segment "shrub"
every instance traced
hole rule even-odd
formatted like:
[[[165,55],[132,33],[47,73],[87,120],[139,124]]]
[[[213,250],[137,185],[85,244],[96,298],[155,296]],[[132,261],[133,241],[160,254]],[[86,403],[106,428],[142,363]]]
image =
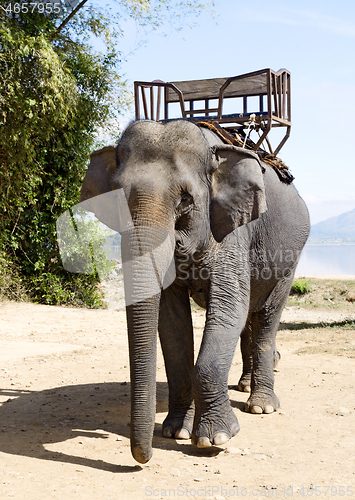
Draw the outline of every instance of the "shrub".
[[[25,301],[27,298],[27,290],[23,280],[20,275],[14,263],[10,259],[6,259],[3,254],[0,253],[0,300],[6,300]]]
[[[51,39],[52,20],[44,15],[33,18],[27,13],[25,18],[0,16],[0,249],[2,260],[1,297],[18,300],[24,293],[19,294],[20,289],[30,291],[28,297],[38,302],[53,304],[65,303],[95,307],[100,305],[97,275],[79,277],[63,270],[58,253],[56,222],[60,215],[79,201],[81,183],[84,177],[90,151],[96,147],[98,128],[105,128],[113,116],[108,102],[115,95],[115,107],[120,107],[118,76],[113,70],[115,59],[92,51],[90,47],[79,41],[72,42],[66,37]],[[39,19],[48,24],[46,31],[38,25]],[[119,131],[116,125],[115,134]]]
[[[291,292],[292,294],[303,295],[310,292],[311,290],[311,282],[306,280],[295,280],[291,288]]]

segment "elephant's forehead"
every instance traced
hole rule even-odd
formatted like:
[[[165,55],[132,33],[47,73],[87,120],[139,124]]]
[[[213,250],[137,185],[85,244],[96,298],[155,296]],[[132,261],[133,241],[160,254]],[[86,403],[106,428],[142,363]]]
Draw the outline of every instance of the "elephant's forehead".
[[[166,123],[162,123],[144,120],[134,123],[126,130],[121,139],[119,147],[127,148],[132,152],[154,152],[158,155],[170,154],[175,151],[188,152],[204,156],[206,155],[207,148],[207,144],[199,128],[195,125],[189,122],[182,120],[178,120]]]

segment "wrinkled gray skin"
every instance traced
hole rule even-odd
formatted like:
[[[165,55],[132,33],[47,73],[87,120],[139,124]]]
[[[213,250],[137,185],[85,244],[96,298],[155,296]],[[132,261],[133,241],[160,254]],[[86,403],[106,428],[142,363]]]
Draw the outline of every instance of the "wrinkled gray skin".
[[[117,147],[107,147],[93,154],[82,189],[82,201],[112,189],[124,188],[136,230],[122,234],[123,259],[131,259],[151,250],[167,231],[175,241],[175,262],[177,276],[173,284],[154,296],[126,308],[129,341],[131,380],[131,447],[134,458],[142,464],[151,459],[156,400],[156,346],[158,329],[164,357],[169,388],[169,412],[163,424],[163,435],[168,438],[191,439],[199,447],[224,444],[239,431],[239,425],[228,398],[228,375],[238,339],[240,334],[243,359],[243,372],[238,387],[251,393],[245,409],[252,413],[271,413],[280,406],[274,391],[275,338],[282,310],[287,299],[300,253],[309,235],[309,220],[307,208],[293,185],[287,185],[281,182],[272,168],[260,161],[255,154],[233,146],[226,146],[211,132],[179,119],[165,124],[147,121],[135,122],[126,129]],[[207,310],[203,338],[197,360],[194,365],[193,332],[189,296]],[[137,258],[130,278],[139,287],[148,286],[151,278]],[[171,256],[163,252],[156,260],[157,272],[162,275]],[[110,225],[110,214],[100,213],[100,219]]]

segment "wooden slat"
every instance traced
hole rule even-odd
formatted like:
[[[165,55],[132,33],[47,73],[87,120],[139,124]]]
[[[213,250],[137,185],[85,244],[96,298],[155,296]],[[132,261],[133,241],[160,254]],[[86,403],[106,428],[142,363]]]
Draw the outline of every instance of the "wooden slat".
[[[195,109],[191,109],[191,106],[189,110],[186,110],[186,114],[189,115],[205,113],[208,116],[209,113],[218,112],[218,108],[213,108]],[[192,102],[193,104],[193,101],[190,101],[190,103]]]
[[[157,94],[157,101],[156,116],[156,120],[159,121],[160,117],[161,99],[161,87],[158,87]]]
[[[135,81],[134,85],[135,103],[135,116],[136,120],[140,119],[139,99],[139,88],[137,83]]]
[[[221,86],[229,79],[227,78],[218,78],[214,79],[181,81],[172,82],[183,94],[185,100],[214,99],[218,99]],[[267,93],[266,77],[265,73],[260,75],[249,76],[232,81],[230,85],[225,89],[224,97],[230,97],[253,96]],[[168,89],[168,102],[178,102],[178,96],[172,89]]]
[[[289,73],[287,76],[287,118],[291,123],[291,81]]]
[[[153,120],[154,120],[154,89],[152,86],[150,89],[150,114],[151,112],[150,119]]]
[[[197,80],[185,81],[171,82],[183,93],[185,101],[203,99],[215,99],[219,97],[219,90],[221,86],[226,82],[226,78],[217,78],[215,79]],[[169,88],[168,91],[168,102],[178,102],[178,96],[176,92]]]
[[[286,100],[287,98],[286,93],[287,85],[286,83],[287,79],[287,75],[284,73],[283,72],[282,79],[282,118],[285,118],[286,116]]]
[[[149,118],[148,113],[147,101],[146,99],[145,90],[142,86],[141,88],[142,98],[144,111],[145,117],[145,119],[147,119]]]
[[[279,115],[281,118],[283,117],[282,112],[282,75],[278,75],[277,78],[277,82],[278,88],[277,88],[279,104],[278,105]]]
[[[247,96],[244,95],[243,98],[243,113],[246,114],[248,113],[247,100]]]
[[[276,74],[272,74],[272,92],[274,99],[274,112],[276,116],[279,116],[278,102],[277,83],[277,76]]]
[[[165,120],[168,119],[168,103],[167,99],[168,89],[167,87],[164,87],[164,118]]]

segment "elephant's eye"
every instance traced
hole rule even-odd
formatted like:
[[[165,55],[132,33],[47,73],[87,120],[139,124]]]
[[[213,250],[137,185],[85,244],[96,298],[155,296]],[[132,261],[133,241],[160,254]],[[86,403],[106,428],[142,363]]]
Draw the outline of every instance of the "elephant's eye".
[[[185,210],[191,206],[193,202],[193,200],[192,196],[188,193],[182,193],[181,196],[179,206],[180,209]]]
[[[181,203],[185,203],[184,204],[192,202],[192,196],[188,193],[183,193],[181,196]]]

